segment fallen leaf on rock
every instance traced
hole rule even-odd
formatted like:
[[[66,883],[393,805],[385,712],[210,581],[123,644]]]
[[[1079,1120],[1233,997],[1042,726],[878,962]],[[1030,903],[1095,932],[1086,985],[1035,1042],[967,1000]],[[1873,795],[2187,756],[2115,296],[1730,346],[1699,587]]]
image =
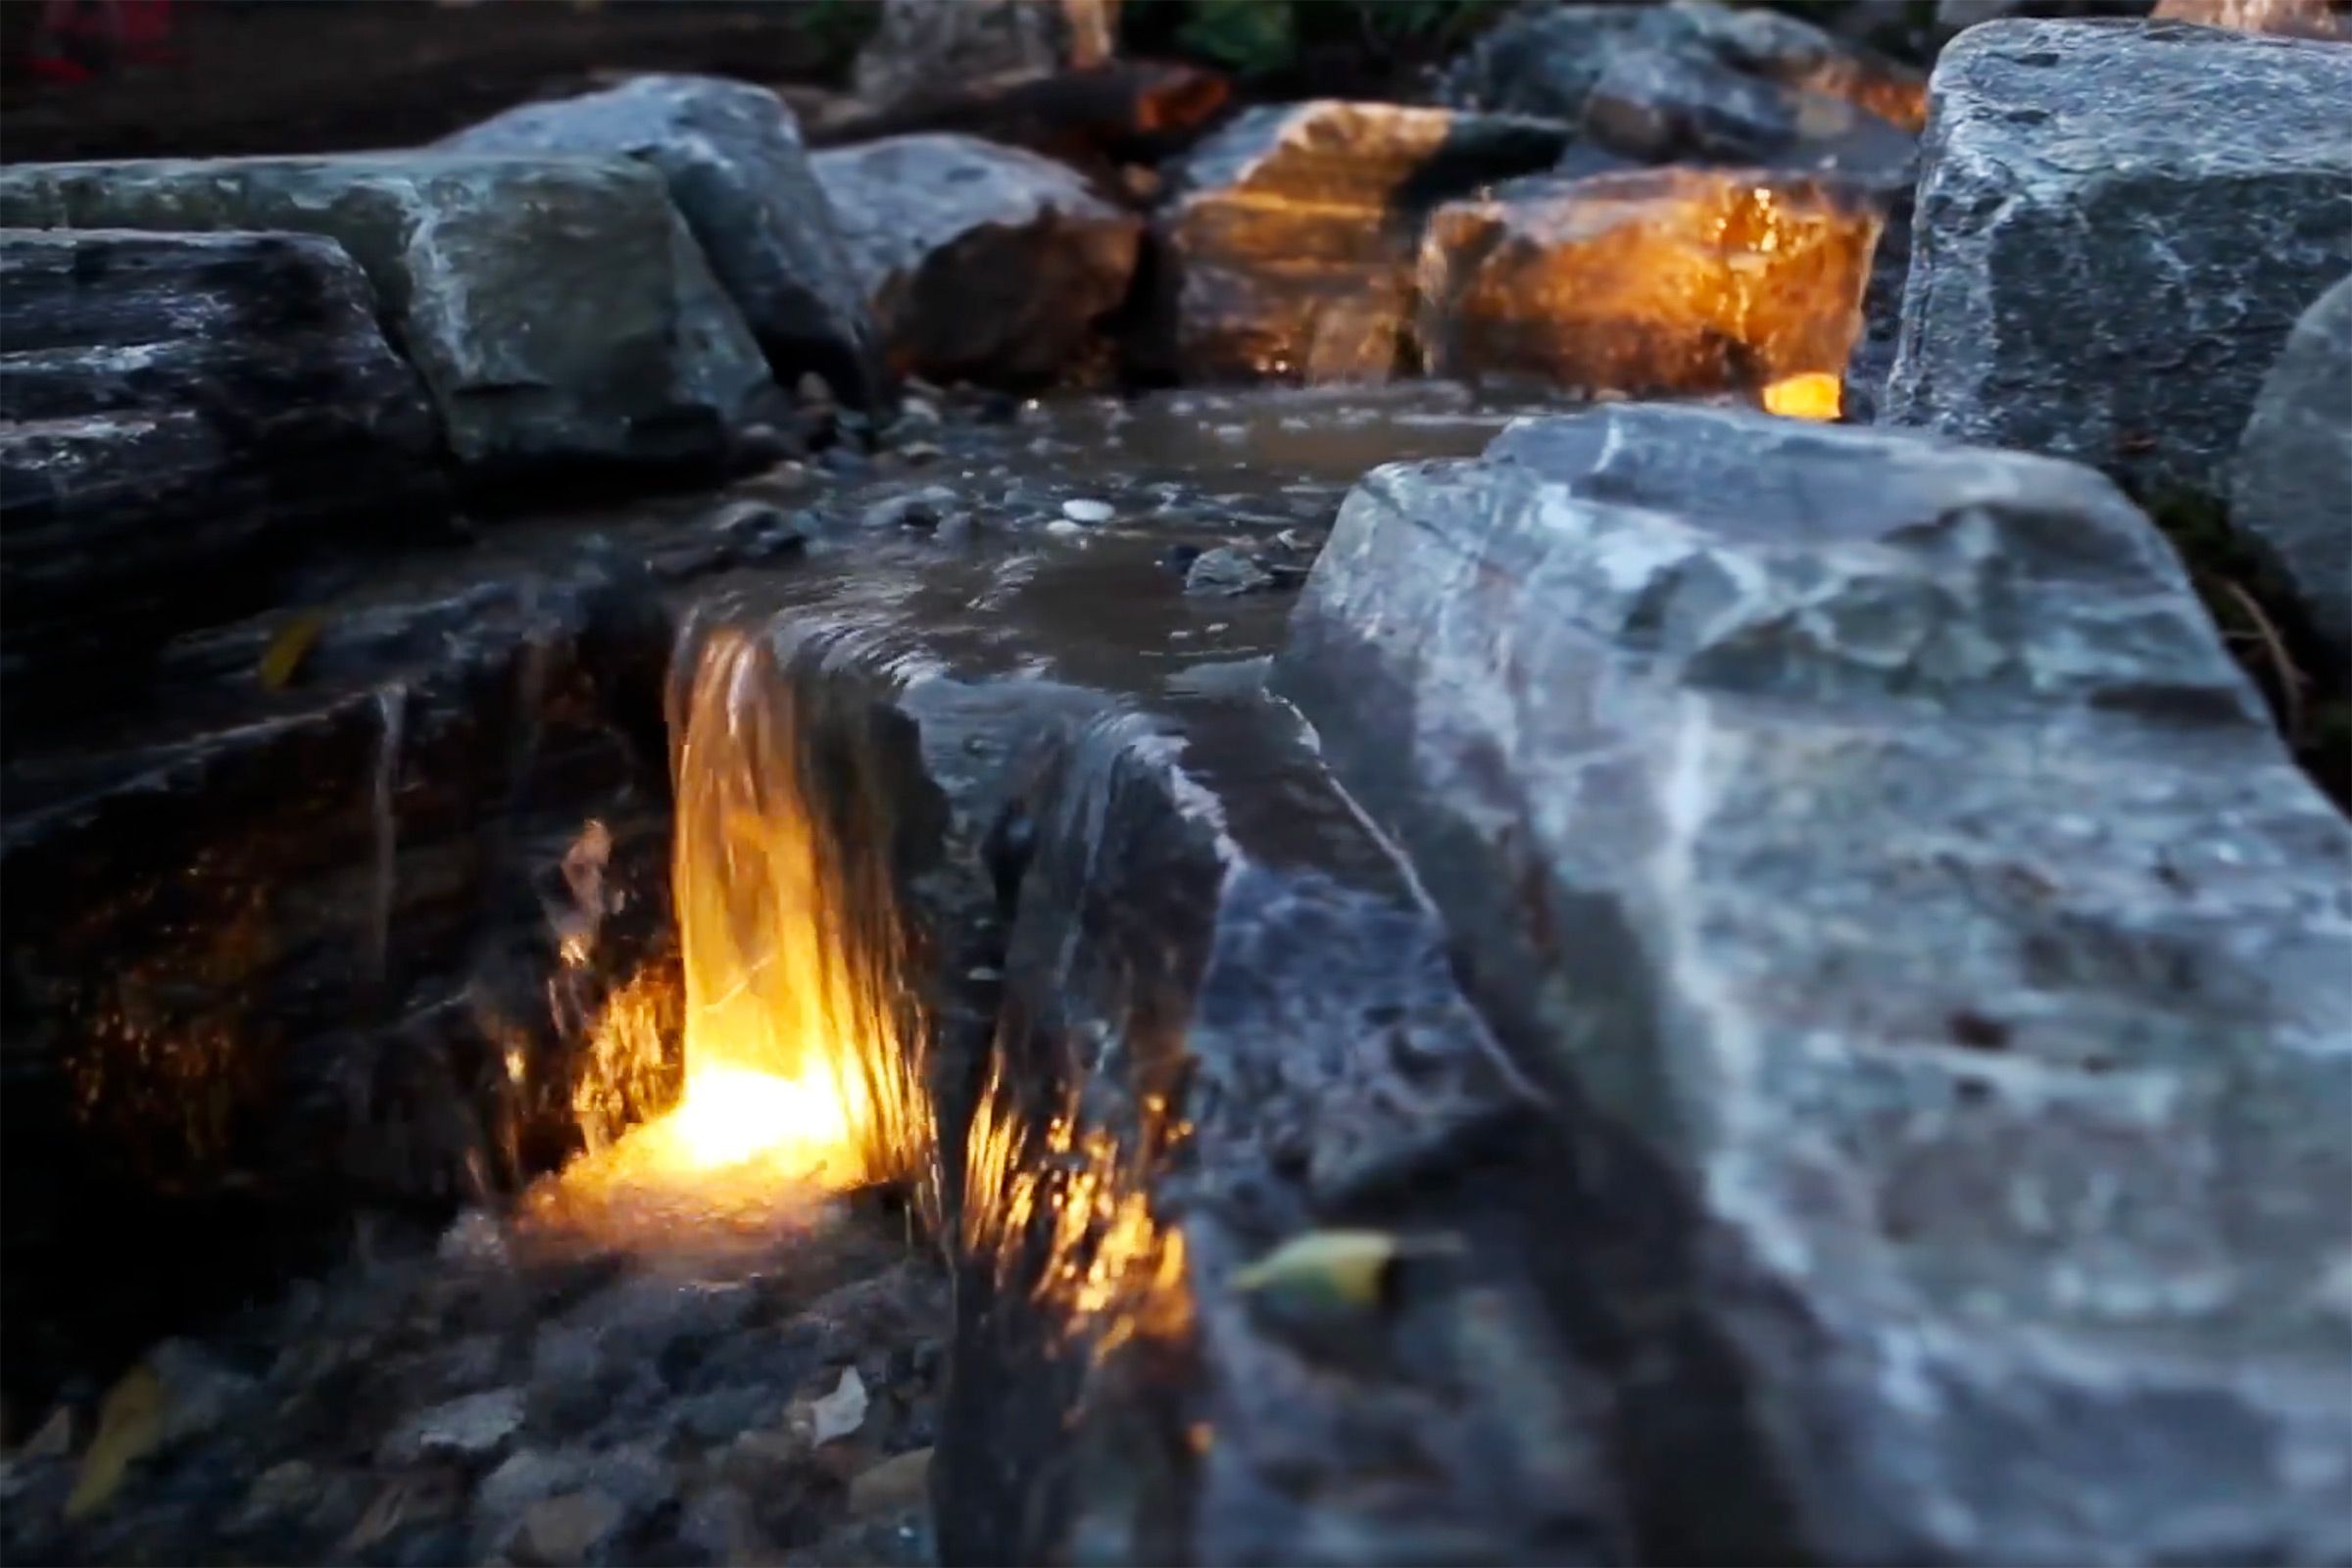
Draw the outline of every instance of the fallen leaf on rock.
[[[279,691],[288,685],[319,639],[327,624],[325,615],[317,612],[305,612],[296,615],[271,638],[260,662],[260,681],[266,691]]]
[[[1287,1305],[1362,1310],[1377,1306],[1399,1250],[1396,1237],[1382,1231],[1334,1229],[1308,1232],[1286,1242],[1265,1256],[1234,1274],[1235,1290],[1278,1300]]]
[[[811,1402],[811,1443],[817,1446],[855,1434],[863,1424],[868,1406],[868,1395],[855,1366],[845,1369],[835,1391]]]
[[[104,1506],[121,1485],[130,1464],[155,1449],[162,1434],[165,1399],[164,1385],[153,1370],[143,1363],[130,1369],[109,1392],[101,1404],[98,1427],[65,1507],[67,1519],[80,1519]]]

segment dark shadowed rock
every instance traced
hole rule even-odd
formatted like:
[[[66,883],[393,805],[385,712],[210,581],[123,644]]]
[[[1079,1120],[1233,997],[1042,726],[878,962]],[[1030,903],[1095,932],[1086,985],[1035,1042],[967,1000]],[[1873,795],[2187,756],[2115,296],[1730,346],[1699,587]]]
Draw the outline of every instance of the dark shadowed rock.
[[[1506,183],[1482,197],[1441,207],[1429,225],[1420,256],[1419,330],[1430,371],[1445,376],[1511,375],[1588,391],[1677,392],[1754,390],[1793,374],[1839,372],[1859,330],[1861,301],[1881,220],[1863,195],[1821,179],[1747,170],[1675,169],[1566,179],[1540,177]]]
[[[2260,544],[2283,574],[2315,629],[2338,655],[2352,655],[2352,276],[2334,285],[2302,315],[2278,363],[2264,381],[2235,460],[2230,521]]]
[[[870,103],[894,105],[991,78],[1016,79],[1048,74],[1064,68],[1087,68],[1103,64],[1111,52],[1119,0],[882,0],[875,32],[860,49],[854,73],[858,94]]]
[[[2343,107],[2352,101],[2352,48],[2163,24],[2008,21],[1974,27],[1945,51],[1935,74],[1901,332],[1881,420],[2091,463],[2152,497],[2169,490],[2217,496],[2260,385],[2300,313],[2352,268],[2352,139],[2342,133]]]
[[[300,234],[162,235],[120,231],[16,231],[0,234],[0,291],[8,300],[7,341],[0,348],[0,588],[8,603],[0,646],[12,752],[49,715],[75,713],[120,694],[170,635],[260,610],[299,563],[336,552],[369,552],[434,532],[445,513],[433,423],[421,383],[383,339],[368,280],[333,241]]]
[[[1449,927],[1466,986],[1553,1102],[1591,1178],[1565,1265],[1625,1336],[1620,1420],[1638,1432],[1696,1400],[1748,1413],[1624,1455],[1653,1544],[1720,1559],[1687,1538],[1691,1465],[1781,1480],[1791,1540],[1766,1555],[1849,1561],[2334,1560],[2352,1550],[2352,1036],[2341,986],[2352,959],[2352,829],[2296,770],[2158,533],[2101,477],[2075,465],[1751,415],[1634,406],[1512,426],[1479,462],[1381,468],[1348,499],[1276,666],[1345,786],[1404,845]],[[1637,1208],[1666,1223],[1638,1241]]]
[[[438,408],[449,447],[466,466],[494,469],[589,459],[660,461],[714,457],[769,378],[739,314],[716,285],[657,172],[629,159],[522,159],[476,155],[391,154],[343,157],[15,166],[0,172],[0,223],[30,227],[116,227],[156,230],[292,229],[335,238],[368,275],[395,345],[417,367]]]
[[[587,1068],[583,1026],[609,986],[662,956],[669,815],[662,700],[670,627],[643,575],[587,557],[557,572],[416,574],[351,590],[324,607],[297,674],[272,691],[256,674],[293,618],[280,612],[176,640],[157,661],[145,700],[91,712],[39,749],[9,758],[0,866],[8,887],[10,965],[0,985],[0,1127],[10,1203],[6,1265],[11,1385],[71,1350],[97,1355],[151,1332],[156,1311],[189,1313],[302,1249],[368,1197],[433,1204],[482,1197],[561,1159],[579,1144],[574,1091]],[[596,885],[595,906],[580,906],[573,882]],[[562,939],[591,963],[563,961]]]
[[[1924,89],[1917,74],[1788,15],[1761,7],[1734,9],[1699,0],[1675,0],[1672,4],[1639,6],[1576,4],[1529,7],[1493,28],[1449,67],[1439,88],[1444,101],[1465,109],[1541,117],[1574,124],[1631,154],[1664,157],[1692,153],[1750,161],[1854,130],[1850,110],[1866,111],[1888,130],[1917,130],[1923,117]]]
[[[661,170],[675,205],[784,385],[812,368],[859,407],[872,408],[881,393],[876,328],[841,245],[824,193],[810,172],[797,122],[774,93],[753,85],[710,77],[656,74],[638,77],[615,88],[559,102],[524,105],[443,140],[440,146],[456,151],[504,154],[610,154],[636,157]]]
[[[810,161],[841,223],[852,267],[878,318],[891,368],[944,382],[959,379],[1034,385],[1056,377],[1086,348],[1102,318],[1125,301],[1137,259],[1142,222],[1098,198],[1073,171],[1035,154],[959,135],[924,133],[818,153]]]
[[[1295,720],[1247,691],[1161,722],[1111,713],[1045,743],[1012,808],[1030,824],[1030,851],[1012,894],[997,1028],[942,1107],[961,1252],[955,1367],[933,1478],[944,1555],[961,1561],[1606,1562],[1624,1551],[1592,1425],[1597,1411],[1553,1314],[1568,1282],[1545,1267],[1559,1170],[1446,967],[1440,931],[1388,853],[1323,774]],[[1301,1333],[1235,1288],[1242,1267],[1315,1225],[1376,1226],[1417,1253],[1375,1291]]]
[[[1181,167],[1171,201],[1158,220],[1171,273],[1166,301],[1176,366],[1188,380],[1273,378],[1309,381],[1383,381],[1408,360],[1414,250],[1431,207],[1492,180],[1544,169],[1558,159],[1571,138],[1563,126],[1423,108],[1328,100],[1252,110],[1201,143]]]

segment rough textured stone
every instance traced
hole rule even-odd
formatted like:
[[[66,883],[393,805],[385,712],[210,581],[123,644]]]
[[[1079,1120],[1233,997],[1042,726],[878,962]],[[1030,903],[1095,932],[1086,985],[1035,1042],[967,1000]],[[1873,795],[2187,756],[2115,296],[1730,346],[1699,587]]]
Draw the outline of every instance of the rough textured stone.
[[[614,154],[640,158],[663,173],[672,200],[784,385],[813,368],[858,406],[872,408],[880,396],[877,331],[842,247],[824,192],[809,170],[797,122],[773,92],[710,76],[644,75],[609,90],[558,102],[524,105],[446,139],[440,146],[457,151],[501,154]]]
[[[2259,543],[2282,572],[2317,632],[2340,655],[2352,655],[2352,275],[2328,290],[2305,312],[2264,383],[2237,453],[2233,479],[2231,522]]]
[[[445,512],[432,419],[421,384],[382,337],[368,280],[332,241],[297,234],[160,235],[119,231],[14,231],[0,234],[0,288],[9,302],[6,343],[0,346],[0,586],[8,605],[0,650],[13,751],[50,714],[75,714],[134,684],[166,637],[259,610],[304,561],[431,534]]]
[[[1171,320],[1175,366],[1188,381],[1267,377],[1303,381],[1384,380],[1409,357],[1413,256],[1424,220],[1433,205],[1491,180],[1548,168],[1569,144],[1563,126],[1430,109],[1328,100],[1251,110],[1200,144],[1183,165],[1159,224],[1172,273],[1163,307]]]
[[[853,267],[874,309],[892,368],[944,382],[959,378],[1033,384],[1054,378],[1084,349],[1102,318],[1125,301],[1137,259],[1142,223],[1095,196],[1073,171],[1031,153],[955,134],[907,135],[817,154],[811,162],[842,224]]]
[[[883,0],[876,30],[860,50],[854,73],[860,98],[888,105],[968,85],[976,79],[1038,76],[1067,67],[1083,69],[1104,63],[1112,53],[1119,0]]]
[[[1404,846],[1448,925],[1465,986],[1552,1100],[1586,1175],[1558,1243],[1592,1298],[1628,1338],[1620,1418],[1638,1429],[1698,1399],[1721,1419],[1627,1456],[1640,1509],[1672,1508],[1707,1458],[1741,1478],[1710,1501],[1733,1509],[1778,1485],[1783,1559],[2015,1561],[2333,1560],[2352,1550],[2351,1109],[2352,829],[2296,770],[2158,533],[2101,477],[2075,465],[1743,413],[1624,406],[1512,426],[1476,462],[1381,468],[1348,500],[1276,667],[1345,786]]]
[[[1530,1196],[1558,1189],[1508,1077],[1446,970],[1441,934],[1388,852],[1330,784],[1294,720],[1247,690],[1163,722],[1110,713],[1045,743],[996,840],[1010,857],[1002,1014],[942,1112],[961,1248],[953,1378],[934,1471],[943,1555],[965,1561],[1593,1562],[1620,1559],[1622,1530],[1594,1444],[1591,1393],[1552,1317],[1570,1283],[1544,1267],[1553,1214]],[[1438,1254],[1399,1271],[1383,1299],[1320,1325],[1284,1322],[1234,1289],[1235,1271],[1305,1228],[1339,1222],[1394,1229]],[[1056,1222],[1068,1212],[1103,1215],[1099,1227]]]
[[[2259,386],[2300,312],[2352,267],[2352,140],[2342,133],[2343,105],[2352,101],[2352,49],[2165,24],[2004,21],[1975,27],[1946,50],[1935,74],[1900,338],[1881,418],[1976,441],[2079,459],[2108,470],[2152,499],[2172,490],[2217,495]]]
[[[483,579],[480,565],[453,564],[454,580],[416,568],[317,598],[316,637],[283,690],[266,690],[255,671],[294,618],[281,611],[176,640],[155,662],[143,701],[114,705],[9,756],[0,864],[8,888],[10,965],[0,984],[0,1176],[11,1192],[4,1259],[8,1380],[40,1376],[43,1365],[134,1348],[157,1332],[156,1314],[192,1313],[283,1261],[372,1196],[418,1203],[487,1196],[577,1149],[573,1088],[587,1068],[575,1020],[598,1005],[603,986],[659,957],[668,851],[667,744],[662,709],[670,628],[651,587],[572,542],[566,570]],[[603,892],[629,911],[578,907],[561,868],[592,816],[609,829]],[[560,915],[601,959],[596,973],[563,967],[551,919]]]
[[[1465,109],[1535,116],[1582,125],[1606,142],[1632,123],[1626,113],[1637,105],[1651,104],[1694,151],[1719,141],[1727,155],[1744,160],[1773,154],[1800,140],[1852,128],[1843,109],[1863,109],[1894,127],[1916,131],[1923,118],[1924,92],[1917,73],[1838,39],[1793,16],[1760,7],[1733,9],[1702,0],[1675,0],[1671,4],[1639,6],[1575,4],[1529,7],[1493,28],[1447,69],[1439,88],[1444,101]],[[1668,148],[1638,138],[1626,150],[1667,152]]]
[[[712,455],[769,378],[740,316],[717,287],[656,172],[630,160],[537,160],[470,155],[392,154],[314,159],[252,159],[19,166],[0,171],[0,224],[35,227],[117,227],[165,230],[291,229],[337,239],[373,283],[386,325],[433,394],[450,447],[464,464],[491,467],[577,459],[679,459]]]
[[[1860,325],[1859,310],[1881,220],[1861,196],[1815,178],[1782,176],[1751,170],[1660,170],[1567,180],[1541,177],[1505,183],[1482,198],[1444,206],[1432,218],[1420,256],[1420,334],[1429,370],[1444,376],[1519,375],[1577,389],[1642,392],[1753,390],[1792,374],[1841,371]]]

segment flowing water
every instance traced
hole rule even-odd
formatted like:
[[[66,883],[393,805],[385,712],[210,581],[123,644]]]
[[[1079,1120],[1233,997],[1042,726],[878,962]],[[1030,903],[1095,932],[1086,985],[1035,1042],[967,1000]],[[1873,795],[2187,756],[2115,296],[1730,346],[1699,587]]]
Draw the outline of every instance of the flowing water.
[[[1004,1252],[1051,1214],[1052,1254],[1037,1290],[1104,1342],[1175,1332],[1187,1318],[1185,1236],[1145,1200],[1131,1149],[993,1081],[946,1171],[926,1082],[937,1044],[915,976],[935,962],[898,900],[896,847],[913,832],[893,737],[864,694],[884,687],[925,701],[1062,692],[1095,706],[1098,723],[1162,730],[1229,784],[1227,806],[1280,822],[1323,798],[1291,777],[1307,752],[1266,749],[1256,671],[1281,639],[1290,598],[1349,484],[1378,463],[1474,454],[1511,414],[1443,387],[1061,404],[994,427],[950,426],[937,462],[835,487],[752,482],[740,494],[808,511],[806,548],[711,577],[708,498],[504,530],[469,561],[562,559],[589,528],[673,577],[685,628],[670,675],[674,958],[607,974],[597,933],[613,901],[607,825],[584,821],[560,869],[569,905],[551,912],[547,940],[559,960],[546,1004],[589,1064],[571,1099],[586,1151],[511,1203],[470,1211],[432,1248],[369,1256],[205,1334],[206,1353],[230,1366],[209,1435],[181,1440],[160,1481],[59,1534],[18,1510],[9,1554],[239,1556],[474,1561],[512,1543],[514,1520],[482,1476],[499,1454],[652,1467],[686,1511],[639,1505],[634,1482],[595,1481],[628,1512],[627,1553],[661,1553],[739,1503],[769,1542],[824,1543],[825,1561],[919,1560],[926,1552],[919,1494],[880,1523],[842,1511],[838,1455],[915,1451],[934,1439],[947,1257]],[[380,689],[370,957],[379,980],[395,967],[392,895],[407,692]],[[402,1437],[453,1400],[514,1401],[515,1423],[448,1482],[436,1449]],[[810,1410],[854,1370],[875,1404],[830,1460],[809,1444]],[[1226,547],[1267,564],[1273,592],[1187,593],[1189,562]],[[315,1494],[287,1502],[263,1483],[292,1466]],[[1147,1143],[1181,1140],[1181,1109],[1166,1103]],[[970,737],[976,771],[1001,761],[984,723]],[[11,1489],[65,1486],[51,1471],[17,1471]],[[950,1183],[963,1196],[953,1234],[941,1229]]]

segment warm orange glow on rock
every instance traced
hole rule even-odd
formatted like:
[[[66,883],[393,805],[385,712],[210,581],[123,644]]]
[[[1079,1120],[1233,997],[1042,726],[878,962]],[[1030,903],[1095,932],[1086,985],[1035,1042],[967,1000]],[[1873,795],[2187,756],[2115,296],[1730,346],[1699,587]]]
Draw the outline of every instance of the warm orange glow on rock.
[[[1840,373],[1860,324],[1860,304],[1881,223],[1880,216],[1823,180],[1751,171],[1674,169],[1505,185],[1488,199],[1447,204],[1433,217],[1420,259],[1421,332],[1433,373],[1450,377],[1526,376],[1577,391],[1656,394],[1754,391],[1794,376]]]

